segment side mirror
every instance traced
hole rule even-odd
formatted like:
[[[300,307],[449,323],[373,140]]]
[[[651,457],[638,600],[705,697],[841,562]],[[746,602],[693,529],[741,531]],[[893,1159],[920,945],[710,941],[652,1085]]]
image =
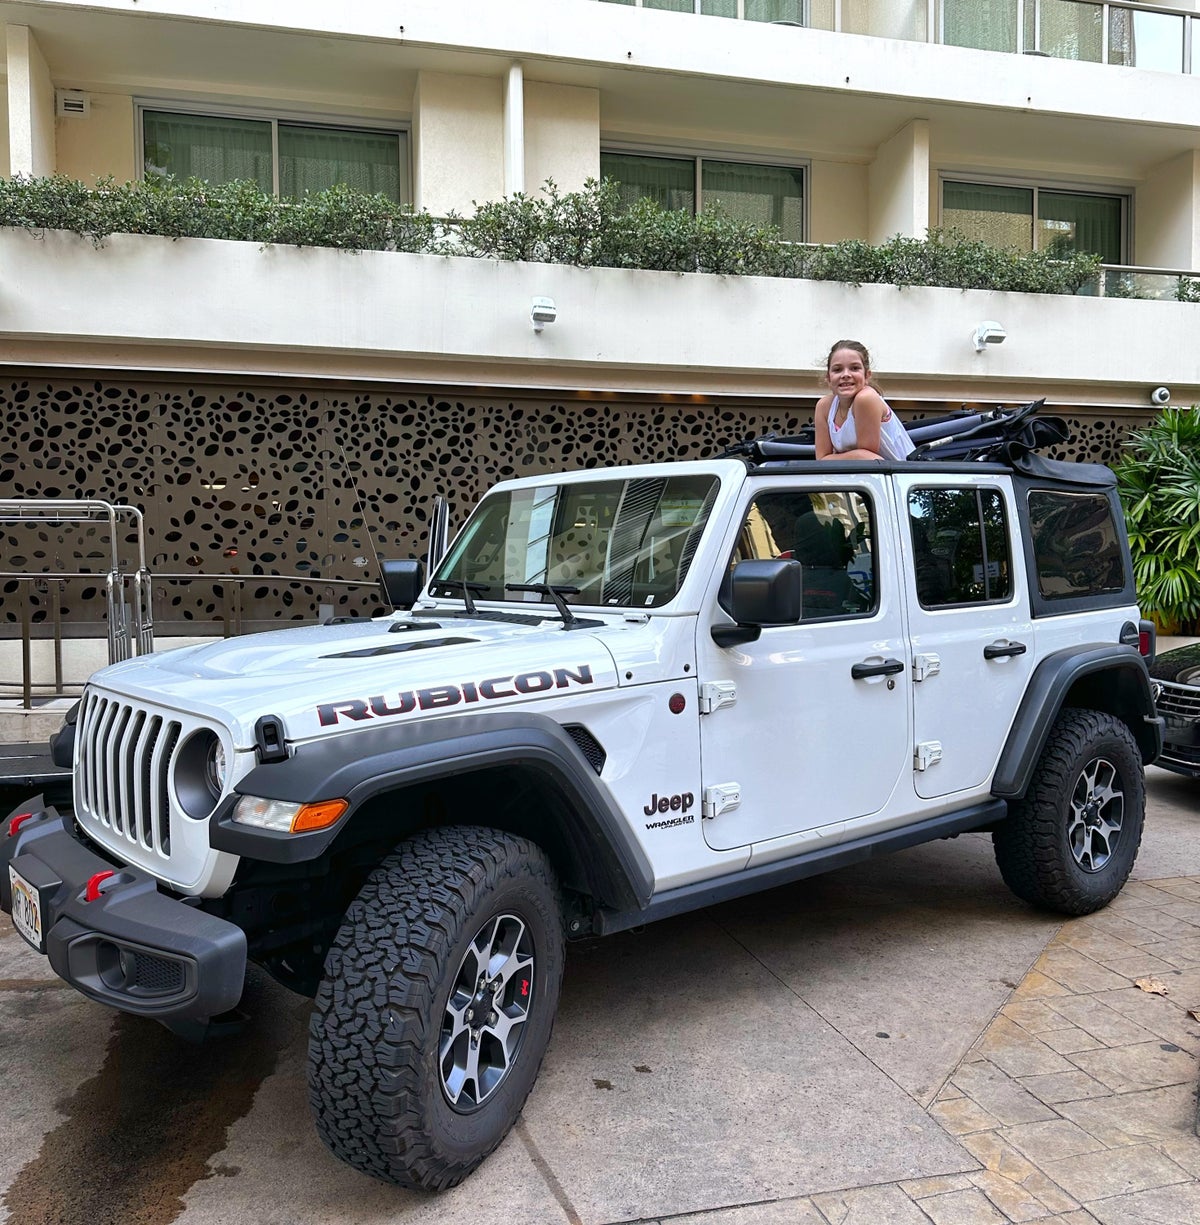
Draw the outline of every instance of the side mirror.
[[[384,600],[395,610],[409,610],[420,596],[425,584],[425,564],[419,560],[381,560],[381,589]]]
[[[722,647],[753,641],[760,637],[761,627],[798,623],[802,616],[803,566],[794,560],[774,559],[749,559],[736,564],[731,577],[729,593],[729,609],[737,625],[721,625],[712,627],[711,634],[715,642]]]

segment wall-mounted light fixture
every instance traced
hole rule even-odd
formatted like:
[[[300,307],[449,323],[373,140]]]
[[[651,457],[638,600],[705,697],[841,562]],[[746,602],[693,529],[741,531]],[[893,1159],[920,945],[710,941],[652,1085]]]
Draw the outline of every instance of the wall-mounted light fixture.
[[[972,340],[976,352],[982,352],[987,345],[1003,343],[1008,335],[1000,323],[994,320],[984,320],[977,325],[972,335]]]
[[[535,297],[532,301],[530,317],[535,332],[541,332],[546,323],[553,323],[557,316],[557,309],[553,299],[546,297]]]

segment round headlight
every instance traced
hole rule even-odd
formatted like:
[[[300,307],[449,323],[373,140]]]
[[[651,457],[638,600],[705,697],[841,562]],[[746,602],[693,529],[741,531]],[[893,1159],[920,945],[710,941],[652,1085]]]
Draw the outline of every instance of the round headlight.
[[[228,775],[228,757],[220,737],[213,731],[205,729],[191,734],[180,746],[175,758],[173,773],[175,792],[181,809],[192,819],[205,819],[211,815],[225,789]]]
[[[224,745],[219,739],[215,739],[209,748],[206,761],[206,781],[214,800],[219,799],[223,792],[226,778],[227,763]]]

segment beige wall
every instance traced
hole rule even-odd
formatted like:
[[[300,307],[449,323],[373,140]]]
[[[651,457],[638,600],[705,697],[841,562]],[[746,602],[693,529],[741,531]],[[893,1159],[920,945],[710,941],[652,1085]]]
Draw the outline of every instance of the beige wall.
[[[929,121],[917,119],[908,124],[878,148],[875,159],[869,167],[868,240],[880,244],[898,233],[906,236],[923,237],[928,226],[930,149]]]
[[[90,114],[86,117],[61,117],[56,120],[57,165],[59,172],[90,184],[99,178],[110,175],[120,184],[135,178],[135,125],[133,99],[126,95],[91,93],[90,98]]]
[[[1155,166],[1136,194],[1134,208],[1134,234],[1132,262],[1146,266],[1191,270],[1200,268],[1200,151],[1193,151]]]
[[[525,151],[525,189],[528,194],[536,194],[548,177],[553,180],[564,191],[579,190],[587,178],[599,178],[599,90],[549,84],[526,79],[524,83]]]
[[[811,165],[808,240],[815,243],[832,243],[847,239],[862,239],[866,237],[868,222],[868,172],[866,166],[848,163],[813,161]]]
[[[7,91],[0,91],[0,175],[9,176],[11,172],[9,165],[9,128]]]
[[[43,176],[55,173],[54,110],[54,87],[44,58],[31,30],[24,26],[6,26],[10,172]]]
[[[413,152],[415,206],[439,215],[452,211],[471,213],[473,202],[500,198],[504,193],[503,150],[504,145],[503,112],[504,83],[501,79],[421,72],[414,99]]]

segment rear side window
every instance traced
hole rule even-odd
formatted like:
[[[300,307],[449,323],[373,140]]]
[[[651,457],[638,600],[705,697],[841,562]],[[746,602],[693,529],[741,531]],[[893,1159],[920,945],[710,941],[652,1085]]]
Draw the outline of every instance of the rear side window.
[[[1012,596],[1012,560],[1004,501],[999,491],[990,489],[937,487],[910,491],[908,505],[918,599],[923,607],[931,608],[1004,601]]]
[[[1047,600],[1070,599],[1123,591],[1126,581],[1120,537],[1109,498],[1101,494],[1030,490],[1029,495],[1029,520],[1040,594]]]

